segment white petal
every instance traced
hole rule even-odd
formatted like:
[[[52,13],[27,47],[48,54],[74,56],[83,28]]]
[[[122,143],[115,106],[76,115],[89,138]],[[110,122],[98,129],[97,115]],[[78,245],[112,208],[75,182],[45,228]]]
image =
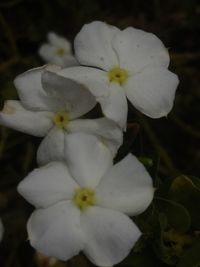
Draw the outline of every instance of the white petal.
[[[30,241],[31,245],[37,250],[41,253],[47,256],[54,257],[61,260],[67,260],[76,255],[82,250],[83,246],[83,237],[82,232],[80,226],[80,211],[72,206],[71,202],[66,201],[64,202],[60,202],[57,204],[46,209],[36,210],[31,216],[28,222],[27,228]]]
[[[133,215],[143,212],[149,205],[153,199],[154,189],[152,184],[152,180],[150,176],[142,164],[133,155],[129,154],[120,162],[113,166],[110,170],[102,179],[99,184],[97,188],[97,199],[98,205],[114,209]]]
[[[51,45],[53,45],[55,47],[59,48],[63,48],[66,52],[70,54],[71,52],[71,44],[67,39],[56,34],[52,32],[51,32],[49,33],[48,34],[48,39]]]
[[[127,97],[136,108],[143,113],[148,116],[152,118],[159,118],[168,114],[172,109],[176,91],[179,81],[177,75],[171,72],[164,68],[158,67],[151,67],[153,68],[146,67],[141,73],[137,74],[130,79],[128,81],[124,86],[126,91]]]
[[[130,27],[116,34],[113,39],[112,44],[118,56],[120,65],[123,68],[127,69],[133,75],[145,67],[149,65],[156,65],[161,66],[168,67],[169,63],[169,55],[167,50],[164,46],[160,39],[157,38],[154,34],[150,33]]]
[[[118,263],[124,259],[129,253],[131,249],[140,236],[141,235],[140,231],[137,227],[127,216],[120,212],[108,209],[97,207],[93,207],[88,209],[83,213],[81,215],[81,225],[86,236],[87,241],[84,248],[84,252],[91,262],[99,266],[109,266],[114,265]]]
[[[67,129],[70,132],[82,132],[92,134],[100,138],[100,139],[111,151],[114,157],[121,145],[123,140],[123,135],[121,130],[114,121],[111,120],[106,118],[100,118],[98,119],[91,119],[93,120],[87,119],[83,119],[75,120],[71,121]]]
[[[48,70],[54,72],[59,71],[60,67],[52,65],[45,65],[45,66],[37,68],[32,69],[20,75],[15,78],[14,83],[19,95],[19,97],[23,104],[24,105],[29,108],[36,110],[45,110],[49,111],[49,102],[45,92],[42,87],[41,80],[41,76],[44,70]]]
[[[63,163],[59,162],[52,162],[45,166],[34,170],[23,180],[22,180],[18,186],[18,192],[29,202],[38,208],[45,208],[60,201],[65,200],[71,200],[74,194],[74,190],[79,187],[78,186],[69,173],[67,166]]]
[[[45,62],[49,63],[53,63],[55,64],[57,63],[53,62],[53,58],[55,57],[55,47],[54,47],[51,45],[47,43],[46,43],[42,45],[41,46],[39,49],[39,54]]]
[[[98,67],[103,69],[108,70],[112,67],[118,65],[118,60],[116,55],[112,47],[111,43],[113,36],[114,36],[121,31],[117,28],[100,21],[95,21],[89,24],[85,24],[77,35],[74,42],[75,48],[75,53],[76,57],[81,64],[91,66]]]
[[[0,124],[25,133],[40,137],[42,137],[47,134],[47,133],[50,129],[52,126],[52,120],[51,122],[52,113],[43,111],[39,112],[30,111],[24,108],[20,102],[21,101],[9,100],[7,101],[6,101],[3,109],[0,113]]]
[[[115,83],[110,83],[109,90],[109,96],[103,98],[99,101],[101,105],[103,114],[108,118],[111,119],[117,123],[122,129],[126,129],[127,115],[128,111],[128,107],[126,98],[125,93],[122,87],[119,85]]]
[[[108,87],[109,85],[108,77],[107,76],[107,72],[94,68],[80,66],[78,67],[71,67],[60,70],[58,73],[60,75],[73,80],[82,84],[88,88],[91,92],[97,99],[98,102],[100,97],[107,97],[109,93]]]
[[[49,97],[52,97],[52,103],[51,108],[54,104],[54,111],[67,111],[69,114],[71,119],[82,116],[90,110],[96,105],[96,101],[94,96],[84,86],[79,83],[56,74],[55,73],[46,71],[42,76],[42,82],[44,90],[46,91]]]
[[[99,182],[99,181],[105,173],[112,165],[112,155],[109,149],[101,142],[100,142],[98,138],[92,135],[81,133],[73,133],[65,136],[65,152],[67,165],[71,174],[80,186],[85,187],[95,187]]]
[[[45,62],[55,64],[62,67],[66,67],[75,66],[79,65],[78,61],[76,60],[74,56],[67,51],[65,51],[63,55],[59,55],[58,52],[58,48],[46,43],[42,45],[41,46],[39,50],[39,54],[41,57]]]
[[[48,63],[52,63],[62,67],[66,67],[79,65],[78,61],[75,58],[72,54],[71,45],[71,43],[65,38],[61,37],[56,34],[52,32],[51,31],[48,35],[49,44],[48,42],[44,44],[40,47],[39,52],[40,56]],[[59,54],[59,53],[60,48],[61,49],[63,53]]]
[[[74,66],[78,66],[79,64],[75,57],[72,55],[67,55],[69,54],[65,55],[62,57],[58,57],[58,56],[52,60],[52,63],[57,64],[63,67],[64,68]]]
[[[55,64],[62,67],[63,68],[74,66],[79,66],[79,64],[77,60],[76,60],[74,56],[66,54],[67,55],[60,56],[56,54],[56,51],[54,51],[54,54],[48,62]]]
[[[53,127],[48,134],[42,141],[38,149],[37,154],[37,161],[39,165],[44,165],[52,161],[63,161],[64,159],[64,143],[65,145],[64,137],[65,131],[56,127]]]

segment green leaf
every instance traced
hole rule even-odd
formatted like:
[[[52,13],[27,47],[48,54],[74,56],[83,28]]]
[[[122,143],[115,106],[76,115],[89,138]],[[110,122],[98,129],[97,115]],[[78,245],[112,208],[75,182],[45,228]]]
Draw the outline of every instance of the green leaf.
[[[173,181],[171,185],[170,189],[172,192],[187,191],[188,189],[191,190],[193,189],[199,191],[200,194],[200,179],[196,177],[192,176],[188,177],[184,175],[182,175],[177,177],[173,180]]]
[[[181,258],[178,264],[177,263],[177,267],[198,267],[200,264],[200,239],[199,239],[195,242],[194,242],[192,246],[187,250],[186,250],[184,254]]]
[[[200,201],[200,179],[196,177],[192,176],[193,177],[189,177],[182,175],[177,177],[176,177],[171,184],[168,196],[171,200],[175,201],[184,206],[188,211],[190,215],[191,219],[191,225],[194,230],[199,229],[200,229],[200,215],[199,211]]]
[[[190,178],[192,182],[194,187],[200,192],[200,178],[193,176],[189,176],[189,180]]]
[[[158,259],[155,255],[152,250],[148,248],[149,249],[145,249],[142,253],[132,253],[122,262],[118,265],[115,267],[144,267],[148,266],[149,267],[153,267],[157,266],[162,267],[166,266],[165,264],[158,260]]]
[[[146,167],[148,168],[153,166],[153,160],[151,158],[145,157],[139,157],[140,162]]]
[[[167,218],[168,221],[170,226],[180,232],[186,232],[190,227],[191,220],[188,211],[180,204],[171,200],[162,198],[160,197],[156,197],[155,202],[156,200],[156,205],[159,211],[165,214],[166,214]]]
[[[158,225],[159,226],[157,218],[157,212],[156,214],[153,204],[153,202],[144,212],[140,214],[135,217],[134,216],[134,221],[139,227],[143,234],[150,235],[154,232],[154,229],[157,229]]]

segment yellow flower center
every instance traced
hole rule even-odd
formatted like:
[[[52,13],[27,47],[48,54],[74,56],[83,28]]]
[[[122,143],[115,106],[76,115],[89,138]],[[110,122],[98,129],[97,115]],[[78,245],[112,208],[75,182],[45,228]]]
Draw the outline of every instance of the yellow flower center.
[[[57,126],[55,127],[62,128],[66,127],[69,122],[70,118],[69,120],[69,114],[66,112],[61,112],[63,111],[59,112],[58,112],[54,115],[53,120],[54,124]]]
[[[110,82],[112,82],[119,83],[120,85],[126,82],[126,81],[128,77],[128,72],[126,70],[119,67],[115,67],[111,69],[108,72],[108,77]]]
[[[83,210],[91,206],[95,205],[95,191],[93,189],[89,188],[80,188],[75,191],[75,192],[73,200],[75,205],[80,209]]]
[[[65,50],[63,48],[59,48],[56,50],[56,54],[59,56],[63,56],[65,54]]]

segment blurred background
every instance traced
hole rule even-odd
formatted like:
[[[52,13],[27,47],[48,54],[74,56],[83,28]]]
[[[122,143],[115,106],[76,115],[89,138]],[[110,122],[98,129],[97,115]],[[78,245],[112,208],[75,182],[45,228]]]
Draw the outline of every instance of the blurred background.
[[[196,0],[170,0],[166,1],[156,0],[122,0],[57,0],[53,1],[43,0],[0,0],[0,100],[1,110],[6,99],[18,99],[13,83],[14,78],[19,74],[27,70],[44,64],[38,54],[38,50],[41,44],[46,42],[47,33],[52,31],[72,41],[84,24],[96,20],[105,21],[122,29],[131,26],[155,33],[162,40],[169,51],[171,59],[170,70],[178,74],[180,81],[173,109],[167,118],[152,120],[138,113],[134,108],[130,106],[128,122],[128,129],[124,136],[124,143],[117,156],[116,161],[131,151],[139,157],[152,175],[157,189],[154,203],[145,213],[134,219],[142,230],[144,234],[128,258],[118,266],[146,267],[158,266],[196,267],[200,266],[200,243],[199,239],[200,227],[200,181],[198,177],[200,173],[200,62],[200,2]],[[5,267],[69,266],[92,266],[82,255],[74,258],[67,263],[55,262],[38,255],[30,246],[27,240],[26,227],[26,222],[33,208],[19,196],[15,189],[17,185],[36,165],[35,159],[37,148],[41,140],[0,126],[0,215],[5,227],[4,239],[0,246],[0,266]]]

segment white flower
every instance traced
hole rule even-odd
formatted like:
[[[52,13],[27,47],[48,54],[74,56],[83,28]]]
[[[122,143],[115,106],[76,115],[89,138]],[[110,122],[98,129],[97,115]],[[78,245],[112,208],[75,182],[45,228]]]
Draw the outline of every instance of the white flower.
[[[125,128],[127,116],[127,97],[136,108],[143,113],[153,118],[158,118],[167,115],[172,108],[176,89],[178,84],[178,80],[177,76],[168,70],[169,60],[169,55],[167,50],[159,39],[153,34],[129,27],[122,31],[115,27],[99,21],[95,21],[84,26],[75,38],[75,55],[80,64],[86,66],[71,67],[60,71],[59,74],[76,80],[86,85],[97,98],[105,115],[119,123],[121,127]]]
[[[66,150],[66,155],[68,166],[61,162],[53,162],[30,173],[18,186],[18,190],[23,197],[37,208],[30,217],[27,227],[31,245],[43,254],[63,260],[67,260],[82,251],[83,251],[90,261],[99,266],[110,266],[116,264],[124,259],[129,253],[131,249],[142,233],[127,215],[135,215],[144,211],[152,200],[154,191],[151,178],[143,166],[134,156],[130,154],[117,164],[113,166],[112,157],[109,151],[95,136],[90,136],[85,134],[77,133],[69,136],[70,140]]]
[[[72,54],[71,44],[67,39],[63,38],[52,32],[51,32],[47,34],[48,42],[49,43],[42,44],[39,50],[39,55],[42,57],[44,61],[48,63],[52,63],[63,67],[78,65],[78,63],[74,56]]]
[[[1,218],[0,221],[0,243],[2,241],[3,237],[4,229],[3,224]]]
[[[3,109],[0,113],[0,123],[5,126],[39,137],[45,137],[40,146],[38,152],[38,160],[39,164],[45,164],[50,161],[55,160],[63,160],[64,155],[65,145],[68,141],[68,134],[74,132],[84,132],[97,135],[110,148],[114,156],[122,142],[122,133],[119,127],[112,121],[105,118],[96,119],[92,120],[88,119],[76,119],[85,114],[95,106],[96,102],[95,97],[83,86],[69,79],[59,76],[55,73],[60,68],[56,66],[45,66],[39,68],[33,69],[18,76],[14,82],[17,89],[21,101],[11,100],[6,102]]]

